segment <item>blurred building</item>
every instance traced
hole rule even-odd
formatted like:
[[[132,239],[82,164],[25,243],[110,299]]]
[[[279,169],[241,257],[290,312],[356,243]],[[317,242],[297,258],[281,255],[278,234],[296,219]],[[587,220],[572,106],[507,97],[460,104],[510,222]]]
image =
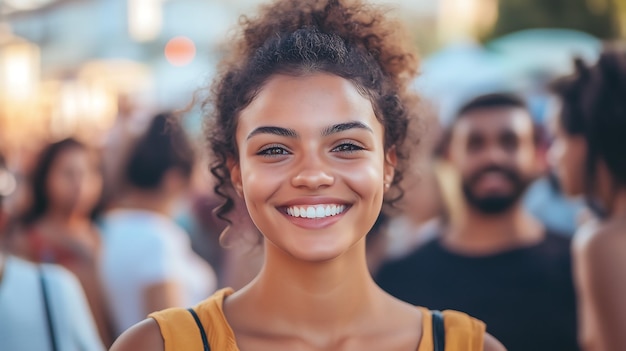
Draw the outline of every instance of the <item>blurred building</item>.
[[[104,142],[104,136],[118,121],[120,117],[141,119],[141,115],[149,115],[156,110],[186,107],[197,88],[207,85],[224,50],[228,49],[228,35],[241,14],[251,12],[262,0],[0,0],[0,149],[19,149],[39,140],[59,139],[71,134],[90,142]],[[467,75],[473,77],[482,72],[467,65],[473,60],[483,59],[478,39],[485,37],[497,24],[510,19],[499,17],[499,11],[520,2],[516,0],[370,0],[392,6],[399,17],[405,21],[415,38],[416,44],[423,56],[454,57],[464,61],[460,67],[468,68]],[[615,3],[614,8],[626,14],[625,0],[586,0],[590,10],[601,8],[604,3]],[[198,130],[199,120],[190,116],[192,129]],[[557,0],[539,2],[563,7]],[[427,62],[423,67],[427,70],[440,65]],[[424,81],[428,84],[430,72],[425,72]]]

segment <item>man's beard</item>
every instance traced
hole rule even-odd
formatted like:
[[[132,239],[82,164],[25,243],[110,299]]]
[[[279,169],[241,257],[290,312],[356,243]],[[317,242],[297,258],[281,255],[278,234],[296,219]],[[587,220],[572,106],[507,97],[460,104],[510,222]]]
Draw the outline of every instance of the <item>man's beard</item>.
[[[528,178],[524,178],[518,173],[511,169],[496,165],[491,165],[476,172],[462,182],[462,188],[463,193],[469,205],[481,212],[485,214],[495,215],[505,212],[514,206],[520,200],[528,186],[532,180]],[[508,194],[503,194],[479,196],[473,192],[475,186],[486,173],[498,173],[504,177],[512,183],[514,189]]]

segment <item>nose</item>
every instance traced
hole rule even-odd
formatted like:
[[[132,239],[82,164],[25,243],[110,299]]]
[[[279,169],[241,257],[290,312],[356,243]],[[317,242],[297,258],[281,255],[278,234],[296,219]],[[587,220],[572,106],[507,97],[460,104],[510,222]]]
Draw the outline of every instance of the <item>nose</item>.
[[[330,186],[334,183],[335,178],[332,174],[332,168],[323,158],[318,155],[304,155],[302,158],[294,175],[291,179],[292,186],[302,188],[317,189]]]
[[[484,155],[485,158],[488,163],[497,164],[507,163],[511,159],[511,154],[502,148],[497,146],[492,146],[487,148],[486,149]]]

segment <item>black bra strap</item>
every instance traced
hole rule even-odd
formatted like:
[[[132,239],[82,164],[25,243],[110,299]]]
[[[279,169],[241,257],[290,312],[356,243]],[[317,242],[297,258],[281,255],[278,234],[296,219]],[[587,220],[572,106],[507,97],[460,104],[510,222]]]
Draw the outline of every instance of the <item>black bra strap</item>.
[[[203,344],[203,350],[206,351],[210,351],[210,347],[205,331],[199,318],[195,311],[191,308],[186,309],[190,312],[194,319],[199,329]]]
[[[47,285],[45,281],[43,268],[40,264],[39,269],[39,274],[41,290],[45,311],[49,337],[50,342],[52,351],[56,351],[58,350],[54,325],[52,318],[50,303],[47,289]]]
[[[436,310],[432,310],[431,313],[432,319],[433,339],[434,347],[434,351],[445,351],[445,337],[444,320],[443,316],[441,312]]]

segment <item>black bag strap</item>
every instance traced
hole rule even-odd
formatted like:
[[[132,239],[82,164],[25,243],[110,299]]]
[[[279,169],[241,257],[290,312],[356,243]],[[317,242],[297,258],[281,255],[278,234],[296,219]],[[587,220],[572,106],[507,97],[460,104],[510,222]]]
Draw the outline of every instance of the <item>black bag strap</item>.
[[[194,319],[199,329],[203,344],[203,350],[206,351],[210,351],[210,346],[207,338],[206,333],[200,320],[198,316],[195,311],[191,308],[186,309],[190,312]]]
[[[437,310],[432,310],[431,313],[432,319],[433,339],[434,347],[434,351],[445,351],[445,337],[444,318],[441,312]]]
[[[39,266],[39,274],[41,290],[45,311],[50,343],[52,351],[56,351],[58,350],[56,338],[56,334],[54,328],[54,323],[53,323],[47,286],[44,276],[44,271],[42,266]]]

